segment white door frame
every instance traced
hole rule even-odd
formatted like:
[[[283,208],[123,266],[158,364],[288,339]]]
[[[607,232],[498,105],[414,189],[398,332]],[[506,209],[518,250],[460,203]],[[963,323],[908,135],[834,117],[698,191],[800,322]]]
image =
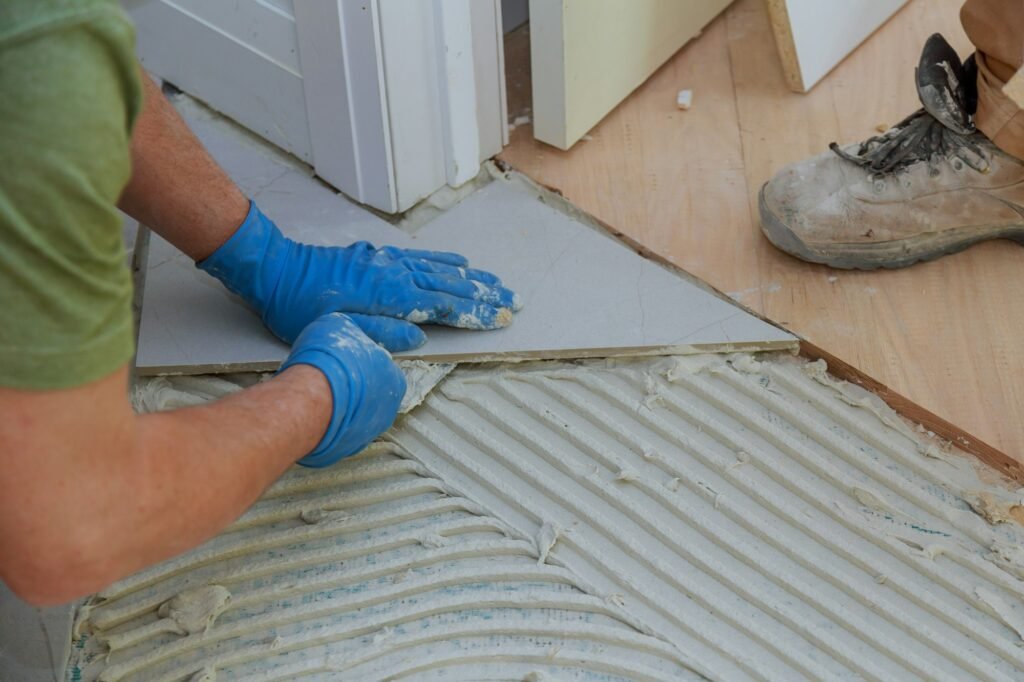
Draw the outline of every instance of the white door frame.
[[[391,213],[406,210],[444,185],[459,186],[477,175],[481,162],[499,152],[507,137],[500,0],[309,0],[294,5],[314,168],[322,178],[359,201]]]
[[[501,0],[236,0],[126,0],[126,6],[136,23],[140,58],[147,69],[311,165],[320,177],[354,199],[388,213],[402,212],[447,184],[457,186],[476,176],[482,161],[498,153],[507,140]]]

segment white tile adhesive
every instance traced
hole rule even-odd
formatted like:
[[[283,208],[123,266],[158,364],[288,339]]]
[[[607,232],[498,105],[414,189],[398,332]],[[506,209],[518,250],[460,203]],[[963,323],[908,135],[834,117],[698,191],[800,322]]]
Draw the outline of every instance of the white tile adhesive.
[[[327,470],[292,470],[231,528],[198,549],[121,581],[90,600],[80,613],[69,680],[496,679],[715,679],[1024,680],[1024,532],[1013,518],[1024,512],[1022,493],[965,454],[914,429],[871,394],[827,376],[824,365],[781,354],[743,354],[459,367],[369,451]],[[172,378],[165,398],[189,390]]]

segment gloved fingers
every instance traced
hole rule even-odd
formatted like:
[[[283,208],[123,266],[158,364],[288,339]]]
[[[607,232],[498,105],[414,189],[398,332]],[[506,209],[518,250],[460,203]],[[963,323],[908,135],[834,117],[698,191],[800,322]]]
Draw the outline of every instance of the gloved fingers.
[[[410,270],[417,272],[437,273],[477,281],[494,286],[501,286],[501,280],[495,275],[489,272],[472,268],[458,267],[431,261],[412,259],[406,259],[401,262]]]
[[[505,327],[512,323],[512,313],[511,309],[474,301],[440,292],[421,291],[419,297],[411,302],[411,310],[401,317],[416,323],[430,323],[453,327],[476,330],[491,330]]]
[[[499,308],[510,308],[515,311],[521,309],[522,305],[517,295],[512,291],[500,285],[489,285],[477,280],[465,279],[448,274],[415,272],[412,276],[414,282],[420,289],[445,293],[461,298],[483,302]]]
[[[333,401],[331,419],[320,442],[313,451],[298,461],[302,465],[316,467],[326,466],[360,450],[393,423],[406,389],[406,379],[387,351],[376,343],[349,317],[341,313],[331,313],[318,318],[308,325],[297,338],[290,354],[283,364],[280,371],[297,364],[311,365],[319,369],[330,384]]]
[[[465,268],[468,264],[468,259],[460,254],[452,252],[447,252],[411,249],[403,249],[404,257],[415,259],[457,267]]]
[[[427,340],[425,333],[418,327],[410,322],[387,316],[346,313],[347,317],[351,319],[367,336],[390,352],[399,352],[411,350],[418,348],[425,344]]]
[[[414,259],[443,264],[455,267],[466,267],[468,264],[468,259],[461,255],[453,252],[449,252],[409,249],[403,249],[398,247],[386,246],[378,250],[384,253],[396,260],[403,259]]]

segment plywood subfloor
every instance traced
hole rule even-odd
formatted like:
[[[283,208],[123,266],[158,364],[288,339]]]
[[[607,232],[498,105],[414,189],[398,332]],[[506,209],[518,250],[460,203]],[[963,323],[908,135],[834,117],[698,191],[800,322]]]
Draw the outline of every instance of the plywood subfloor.
[[[971,49],[958,21],[959,0],[913,0],[807,95],[792,94],[786,86],[762,1],[739,0],[592,131],[589,138],[566,153],[533,141],[529,124],[517,126],[501,158],[538,181],[560,189],[568,199],[745,304],[862,369],[899,392],[1017,458],[1024,459],[1024,314],[1024,249],[1006,242],[987,243],[958,255],[896,272],[855,273],[801,263],[775,250],[759,233],[755,193],[782,166],[825,150],[829,141],[857,141],[874,133],[876,125],[894,123],[918,106],[911,78],[922,43],[931,32],[941,31],[963,55]],[[507,54],[511,113],[522,113],[529,105],[528,47],[522,30],[511,34]],[[674,108],[678,89],[694,90],[693,108],[684,112]]]

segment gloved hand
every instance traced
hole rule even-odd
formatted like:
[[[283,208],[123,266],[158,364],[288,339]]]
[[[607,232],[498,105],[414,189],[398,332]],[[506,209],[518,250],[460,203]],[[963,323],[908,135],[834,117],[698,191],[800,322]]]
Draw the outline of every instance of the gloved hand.
[[[323,247],[298,243],[283,236],[277,227],[252,202],[246,219],[229,240],[196,266],[215,277],[260,313],[265,325],[282,340],[291,343],[308,324],[327,312],[345,312],[366,334],[392,351],[410,350],[426,342],[425,334],[412,323],[432,323],[479,330],[502,328],[511,323],[512,311],[521,307],[516,296],[491,273],[467,268],[466,258],[454,253],[407,250],[394,247],[375,248],[367,242],[358,242],[346,247]]]
[[[314,450],[297,463],[311,467],[325,467],[362,450],[393,423],[406,389],[405,377],[387,352],[364,334],[346,315],[331,313],[318,318],[297,336],[291,353],[281,366],[279,372],[298,364],[311,365],[323,372],[329,383],[333,399],[332,417],[324,436]]]

